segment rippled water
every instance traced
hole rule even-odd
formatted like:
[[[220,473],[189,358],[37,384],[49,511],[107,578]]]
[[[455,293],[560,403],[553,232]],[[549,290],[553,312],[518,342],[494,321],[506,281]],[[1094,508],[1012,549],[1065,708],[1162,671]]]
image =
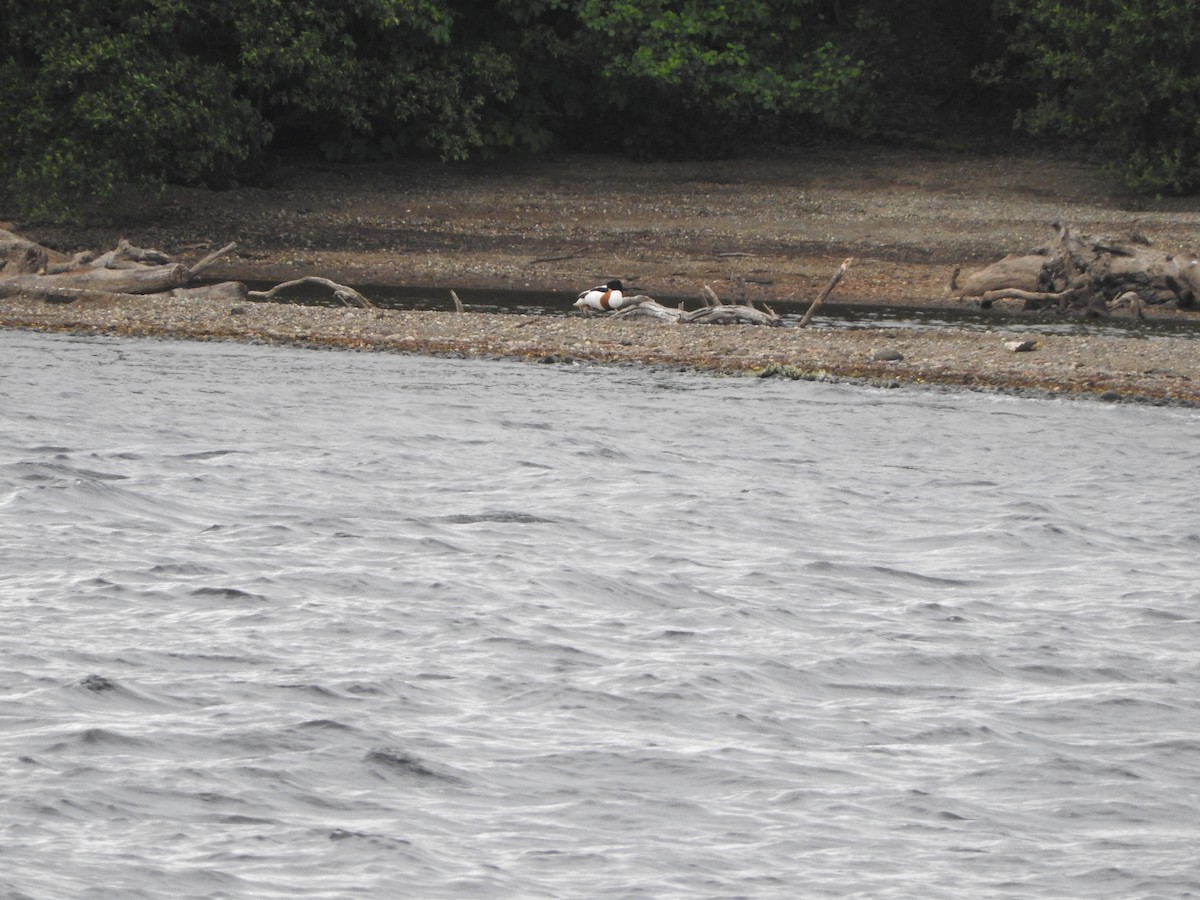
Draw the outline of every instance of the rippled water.
[[[635,369],[581,368],[0,332],[0,610],[0,897],[207,898],[1185,897],[1200,891],[1200,511],[1194,497],[1200,454],[1200,414],[1191,411],[687,375]]]

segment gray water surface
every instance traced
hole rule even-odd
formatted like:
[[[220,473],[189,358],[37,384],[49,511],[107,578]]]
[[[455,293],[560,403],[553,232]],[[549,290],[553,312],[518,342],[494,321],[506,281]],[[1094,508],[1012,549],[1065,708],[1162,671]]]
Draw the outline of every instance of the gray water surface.
[[[7,898],[211,898],[1184,897],[1200,892],[1200,511],[1196,502],[1200,412],[613,369],[0,332],[0,896]]]

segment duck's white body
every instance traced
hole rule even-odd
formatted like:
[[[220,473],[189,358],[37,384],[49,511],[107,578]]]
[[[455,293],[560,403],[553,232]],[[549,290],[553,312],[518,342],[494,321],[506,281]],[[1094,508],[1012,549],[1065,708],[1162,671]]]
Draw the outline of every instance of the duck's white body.
[[[619,280],[613,280],[593,288],[581,293],[574,305],[578,309],[585,312],[591,309],[609,311],[618,309],[624,304],[623,287]]]

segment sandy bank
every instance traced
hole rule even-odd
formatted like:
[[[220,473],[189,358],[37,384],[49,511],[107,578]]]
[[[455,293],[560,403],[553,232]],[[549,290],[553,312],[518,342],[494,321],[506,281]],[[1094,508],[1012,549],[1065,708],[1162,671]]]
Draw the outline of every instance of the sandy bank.
[[[786,377],[858,379],[878,384],[943,385],[1191,403],[1200,402],[1200,366],[1195,342],[1173,338],[1117,338],[1093,336],[1037,335],[1035,351],[1016,353],[1004,346],[1009,341],[1029,339],[1030,334],[944,330],[763,328],[751,326],[679,326],[621,322],[605,319],[439,312],[346,309],[249,302],[235,305],[159,299],[82,305],[12,299],[0,301],[0,325],[58,331],[198,339],[216,339],[374,351],[391,351],[565,363],[629,363],[685,367],[717,373],[773,373]],[[875,359],[883,350],[903,357],[896,360]]]
[[[563,291],[565,309],[577,291],[610,276],[655,296],[695,296],[705,283],[725,297],[748,296],[786,312],[810,301],[843,257],[856,259],[835,297],[842,301],[927,306],[957,305],[945,287],[955,266],[970,269],[1044,241],[1051,221],[1062,218],[1091,233],[1143,233],[1159,246],[1189,253],[1200,219],[1195,199],[1146,203],[1113,193],[1100,173],[1070,160],[828,147],[729,161],[646,165],[605,158],[561,157],[449,167],[426,163],[342,167],[298,166],[281,171],[271,188],[215,192],[175,188],[156,203],[132,197],[112,208],[102,223],[66,230],[16,227],[29,237],[66,252],[109,247],[120,237],[188,259],[233,239],[240,249],[215,275],[278,281],[314,273],[357,285],[403,284]],[[1200,401],[1200,344],[1190,340],[991,332],[660,326],[587,319],[308,308],[279,304],[208,304],[158,300],[94,306],[38,304],[18,299],[0,301],[0,325],[55,330],[277,342],[375,350],[683,366],[722,372],[776,371],[804,377],[860,378],[881,383],[940,384]],[[1038,349],[1013,354],[1004,343],[1033,336]],[[897,351],[903,360],[876,360],[882,350]],[[1185,317],[1196,315],[1156,310],[1152,314]]]

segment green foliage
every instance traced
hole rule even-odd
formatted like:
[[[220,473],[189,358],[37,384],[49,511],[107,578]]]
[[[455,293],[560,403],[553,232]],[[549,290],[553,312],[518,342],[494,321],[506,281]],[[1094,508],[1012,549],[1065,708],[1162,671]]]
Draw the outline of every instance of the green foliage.
[[[795,140],[828,129],[859,134],[918,135],[964,124],[976,109],[994,121],[1010,121],[1020,89],[1038,100],[1020,119],[1031,130],[1089,140],[1119,160],[1131,184],[1162,192],[1200,188],[1200,10],[1184,0],[858,0],[204,0],[65,0],[61,3],[0,0],[0,90],[7,112],[0,126],[0,190],[27,215],[63,219],[127,181],[153,187],[175,182],[221,187],[253,174],[276,154],[294,149],[346,160],[419,152],[459,161],[472,153],[567,147],[658,157],[719,157],[755,141]],[[991,72],[990,85],[970,77],[971,70]]]
[[[985,84],[970,76],[973,70],[998,58],[1004,51],[1003,36],[992,13],[993,0],[861,0],[839,4],[840,16],[833,20],[849,51],[862,60],[872,76],[870,130],[915,139],[947,133],[955,137],[989,118],[1007,131],[1015,110],[1002,85]]]
[[[1024,82],[1037,96],[1036,104],[1021,116],[1021,125],[1036,133],[1056,135],[1094,144],[1104,152],[1127,184],[1143,192],[1184,193],[1200,189],[1200,8],[1190,0],[1093,0],[1084,4],[1063,4],[1060,0],[1004,1],[1011,16],[1012,49],[1016,63],[1029,66]]]
[[[587,31],[586,54],[595,72],[606,80],[609,105],[621,114],[621,132],[631,149],[651,155],[718,155],[728,151],[731,142],[784,121],[813,121],[832,126],[848,126],[861,116],[866,106],[868,77],[862,62],[844,50],[822,14],[820,0],[583,0],[579,18]]]
[[[87,198],[107,196],[118,181],[161,183],[164,179],[197,180],[207,174],[231,170],[263,137],[263,124],[246,101],[235,96],[229,73],[218,64],[176,53],[168,42],[154,40],[180,10],[176,3],[82,3],[71,9],[54,4],[21,9],[25,4],[5,2],[0,19],[0,96],[5,96],[9,122],[0,132],[0,179],[9,183],[22,207],[35,216],[61,219],[78,209]]]
[[[434,151],[445,158],[460,159],[481,142],[480,111],[488,97],[510,97],[515,87],[511,62],[484,43],[475,47],[451,44],[456,12],[441,0],[362,0],[310,3],[289,0],[253,0],[228,4],[221,25],[237,55],[230,61],[238,76],[240,89],[275,129],[280,142],[325,146],[332,155],[343,158],[356,155],[355,146]]]
[[[90,0],[36,5],[23,0],[0,0],[0,96],[5,97],[9,121],[0,131],[0,181],[27,215],[61,220],[79,213],[89,200],[108,196],[120,181],[159,187],[168,181],[223,186],[248,169],[268,147],[321,146],[343,158],[380,149],[428,151],[457,160],[485,142],[484,106],[512,96],[516,85],[511,60],[485,44],[451,44],[456,15],[448,0],[320,0],[215,0],[201,5],[168,0]]]
[[[592,109],[596,91],[595,72],[578,48],[580,29],[577,13],[578,0],[458,0],[464,28],[459,31],[467,44],[489,41],[500,55],[512,60],[516,69],[517,88],[511,97],[493,99],[483,109],[485,150],[489,152],[530,150],[545,151]]]

